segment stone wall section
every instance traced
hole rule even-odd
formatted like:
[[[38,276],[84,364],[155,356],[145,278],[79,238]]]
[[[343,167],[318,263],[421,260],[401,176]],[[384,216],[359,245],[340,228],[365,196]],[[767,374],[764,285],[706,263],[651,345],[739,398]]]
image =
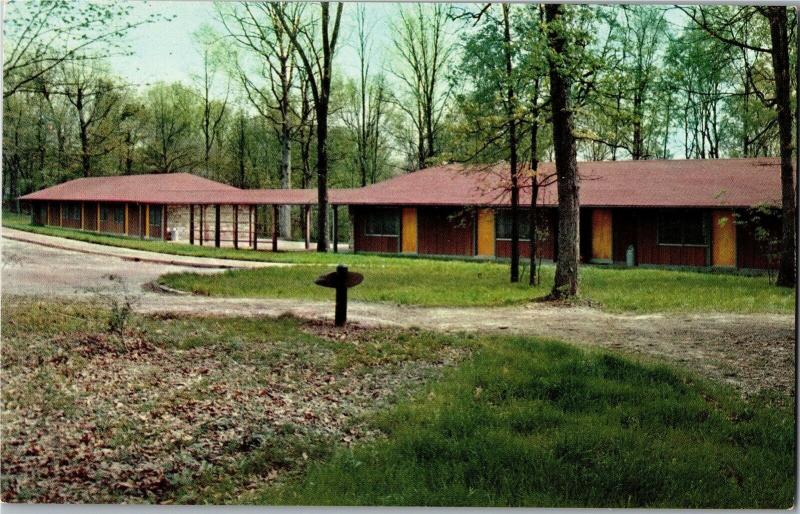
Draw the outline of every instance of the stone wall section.
[[[202,232],[203,246],[213,246],[215,242],[215,232],[216,210],[213,205],[201,206],[194,207],[194,243],[199,246]],[[185,243],[189,243],[190,217],[190,206],[178,205],[169,205],[167,219],[168,229],[174,231],[176,241]],[[230,205],[221,205],[220,210],[220,228],[221,246],[233,246],[234,232],[234,207]],[[243,205],[238,207],[238,242],[240,247],[247,247],[250,243],[250,225],[249,220],[250,210],[248,206]],[[203,212],[202,219],[203,223],[201,227],[201,209]]]

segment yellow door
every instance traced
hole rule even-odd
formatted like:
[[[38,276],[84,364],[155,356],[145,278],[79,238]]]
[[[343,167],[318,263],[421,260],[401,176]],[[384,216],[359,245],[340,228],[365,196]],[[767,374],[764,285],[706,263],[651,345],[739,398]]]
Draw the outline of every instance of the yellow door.
[[[610,209],[594,209],[592,212],[592,259],[598,261],[611,261],[612,257],[612,214]]]
[[[736,232],[733,212],[729,210],[718,210],[712,212],[712,266],[734,267],[736,264]]]
[[[479,209],[477,215],[478,215],[477,226],[477,256],[494,256],[495,252],[495,217],[493,209]]]
[[[402,253],[417,253],[417,210],[414,208],[402,208]]]

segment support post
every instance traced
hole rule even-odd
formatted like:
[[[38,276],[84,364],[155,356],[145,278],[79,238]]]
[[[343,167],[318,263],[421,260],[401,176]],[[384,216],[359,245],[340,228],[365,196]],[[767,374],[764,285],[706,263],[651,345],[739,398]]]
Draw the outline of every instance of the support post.
[[[145,222],[143,216],[142,209],[142,205],[140,202],[138,205],[138,209],[139,217],[138,215],[139,231],[140,239],[144,239],[145,231],[145,227],[144,229]]]
[[[129,204],[125,202],[124,219],[124,231],[126,236],[129,235]]]
[[[307,251],[310,247],[310,242],[311,220],[311,207],[307,205],[305,208],[305,219],[304,236],[304,240],[305,248]]]
[[[63,203],[59,203],[59,226],[62,227],[63,227]]]
[[[168,216],[166,205],[162,205],[162,225],[161,236],[162,240],[167,240],[168,235],[167,231],[168,225],[167,214]]]
[[[98,202],[96,206],[96,232],[100,232],[100,203]]]
[[[235,249],[238,249],[238,224],[239,226],[238,217],[238,205],[233,205],[233,214],[234,218],[233,225],[233,244]]]
[[[338,265],[336,269],[337,276],[336,287],[335,316],[335,326],[340,327],[344,326],[346,323],[347,311],[347,287],[346,282],[348,271],[347,266],[342,265]]]
[[[215,204],[215,247],[220,247],[220,243],[221,223],[220,217],[221,209],[219,204]]]
[[[85,230],[85,202],[81,202],[81,230]]]
[[[252,227],[253,233],[253,238],[252,242],[253,250],[258,250],[258,235],[257,231],[258,223],[258,209],[257,211],[258,206],[257,205],[253,207]]]
[[[273,219],[272,228],[273,226],[272,235],[272,251],[277,253],[278,247],[278,216],[279,214],[277,205],[273,205]]]
[[[338,254],[338,205],[333,205],[333,252]]]
[[[199,205],[200,213],[200,219],[199,236],[199,240],[200,246],[203,246],[204,240],[204,235],[205,221],[204,219],[205,205]]]
[[[189,223],[189,239],[190,245],[194,245],[194,204],[190,204],[189,209],[190,218]]]
[[[146,203],[145,208],[145,237],[149,238],[150,236],[150,205]]]

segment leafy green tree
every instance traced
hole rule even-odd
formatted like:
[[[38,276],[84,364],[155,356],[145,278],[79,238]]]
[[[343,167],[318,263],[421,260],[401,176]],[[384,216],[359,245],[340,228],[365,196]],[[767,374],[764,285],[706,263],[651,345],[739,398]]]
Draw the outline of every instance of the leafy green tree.
[[[782,206],[782,247],[777,284],[784,287],[794,287],[796,280],[796,201],[793,162],[791,86],[790,41],[789,16],[785,6],[750,7],[713,6],[682,9],[690,19],[711,36],[732,47],[769,56],[772,64],[772,96],[768,98],[763,91],[754,90],[766,103],[775,109],[778,131],[779,152],[781,159]],[[769,27],[769,41],[765,43],[751,39],[754,33],[753,27],[758,25],[758,20],[765,21]],[[751,87],[756,85],[754,81],[747,79]]]
[[[194,171],[202,161],[198,156],[202,156],[202,150],[198,143],[201,139],[196,122],[200,110],[195,93],[185,86],[178,83],[168,84],[159,83],[150,88],[146,94],[146,101],[149,106],[149,112],[147,118],[147,130],[144,142],[144,164],[154,172],[161,173],[181,171]]]
[[[120,2],[98,2],[59,0],[10,0],[5,4],[4,31],[3,97],[6,98],[29,86],[64,64],[86,62],[128,51],[124,36],[134,28],[161,19],[157,14],[136,20],[129,18],[135,4]]]

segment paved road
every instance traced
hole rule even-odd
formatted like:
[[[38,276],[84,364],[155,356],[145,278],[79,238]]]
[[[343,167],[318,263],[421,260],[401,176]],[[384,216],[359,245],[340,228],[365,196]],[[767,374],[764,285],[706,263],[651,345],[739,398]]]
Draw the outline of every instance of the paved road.
[[[617,315],[590,308],[568,308],[537,304],[492,308],[436,308],[406,307],[376,303],[351,302],[349,318],[364,325],[412,327],[440,330],[488,330],[558,338],[567,341],[678,362],[712,377],[732,384],[749,393],[767,387],[790,392],[794,382],[794,317],[789,315],[746,315],[724,314],[685,315]],[[2,295],[27,295],[55,297],[117,293],[124,287],[128,292],[139,294],[136,310],[145,313],[170,312],[197,315],[250,316],[292,314],[307,318],[332,318],[332,303],[306,300],[236,299],[165,295],[142,287],[164,273],[186,271],[213,273],[220,270],[131,261],[118,257],[78,252],[3,239]],[[108,247],[92,245],[99,252]]]
[[[138,262],[144,262],[182,266],[209,268],[253,268],[292,265],[288,263],[277,263],[249,260],[242,260],[176,255],[89,243],[81,241],[62,238],[2,227],[2,236],[4,240],[9,240],[33,243],[42,246],[64,250],[69,250],[91,255],[99,255],[105,257],[117,257],[123,260]]]
[[[166,273],[190,271],[212,273],[222,269],[200,268],[124,260],[119,257],[66,250],[3,238],[2,243],[2,294],[49,296],[84,295],[119,292],[126,290],[131,293],[143,291],[143,286]]]

